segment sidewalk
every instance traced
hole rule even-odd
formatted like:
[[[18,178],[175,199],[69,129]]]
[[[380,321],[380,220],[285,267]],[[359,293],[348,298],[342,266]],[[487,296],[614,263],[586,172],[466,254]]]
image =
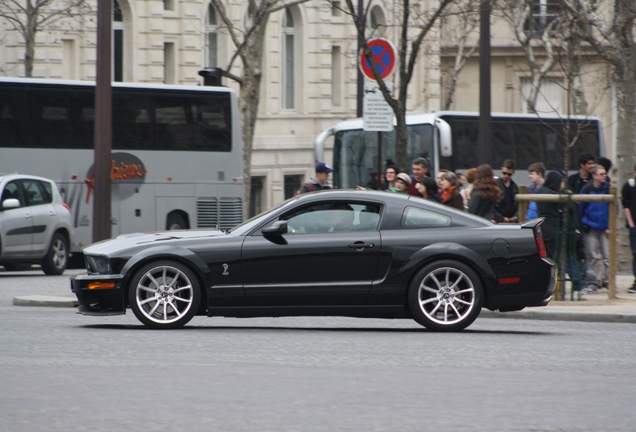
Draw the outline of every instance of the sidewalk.
[[[527,308],[521,311],[503,313],[496,311],[482,310],[480,317],[487,318],[527,319],[544,320],[573,321],[628,323],[636,323],[636,294],[627,293],[627,289],[632,285],[633,279],[632,275],[617,275],[617,299],[609,301],[607,291],[603,289],[600,293],[585,295],[581,301],[551,301],[549,305],[544,307]],[[76,296],[46,295],[17,296],[13,300],[13,306],[62,307],[72,308],[78,306]],[[568,299],[569,299],[569,292],[565,292]]]
[[[547,307],[541,307],[527,308],[521,311],[504,313],[496,311],[483,310],[479,317],[492,318],[527,319],[569,321],[608,322],[636,323],[636,294],[627,293],[627,289],[633,284],[633,275],[616,275],[617,299],[612,300],[608,299],[608,292],[606,288],[598,293],[584,295],[581,300],[569,301],[570,293],[566,287],[566,301],[551,301]]]

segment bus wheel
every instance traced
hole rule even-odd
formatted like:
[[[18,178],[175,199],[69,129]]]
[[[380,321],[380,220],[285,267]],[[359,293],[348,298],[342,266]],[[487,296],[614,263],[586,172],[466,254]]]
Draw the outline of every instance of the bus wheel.
[[[197,312],[201,298],[199,283],[194,273],[183,264],[171,261],[159,261],[147,265],[138,270],[134,276],[129,287],[129,304],[138,320],[148,327],[159,329],[172,329],[181,327],[190,321]]]
[[[49,250],[41,263],[42,269],[46,275],[61,275],[65,270],[67,266],[69,258],[69,248],[66,239],[60,233],[56,233],[53,237]]]
[[[183,216],[177,213],[172,213],[168,215],[167,224],[167,230],[177,230],[188,229],[187,224]]]

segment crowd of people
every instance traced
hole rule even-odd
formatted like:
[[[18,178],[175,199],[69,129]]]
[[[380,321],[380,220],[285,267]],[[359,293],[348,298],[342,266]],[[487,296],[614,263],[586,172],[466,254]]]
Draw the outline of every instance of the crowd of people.
[[[442,168],[432,179],[428,159],[418,158],[411,163],[411,174],[401,172],[394,164],[388,164],[384,173],[373,173],[371,181],[361,189],[380,189],[388,192],[413,195],[483,217],[496,223],[517,223],[519,219],[519,207],[515,197],[519,192],[519,187],[513,179],[516,168],[515,161],[508,159],[502,163],[500,176],[496,178],[490,165],[485,164],[469,169],[464,173],[455,173]],[[529,203],[525,220],[541,217],[545,219],[541,226],[547,255],[552,259],[558,255],[560,245],[566,243],[566,270],[572,282],[572,290],[579,298],[585,293],[592,293],[608,287],[609,249],[609,202],[590,202],[570,203],[564,211],[562,204],[538,201]],[[578,157],[578,171],[566,178],[559,170],[547,172],[544,162],[535,162],[528,167],[529,186],[528,194],[608,194],[611,182],[607,174],[613,163],[605,157],[595,159],[591,154],[583,153]],[[627,292],[636,293],[636,164],[633,177],[623,184],[621,192],[621,202],[630,236],[635,280]],[[327,175],[332,170],[323,163],[316,165],[317,177],[327,171]],[[568,212],[569,227],[563,228],[563,211]],[[331,187],[322,183],[314,189]],[[313,179],[302,192],[307,192]]]

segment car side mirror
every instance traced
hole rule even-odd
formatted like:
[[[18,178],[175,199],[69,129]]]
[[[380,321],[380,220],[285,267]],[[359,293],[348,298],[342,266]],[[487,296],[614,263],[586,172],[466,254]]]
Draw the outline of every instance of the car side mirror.
[[[271,225],[262,229],[262,233],[265,235],[280,235],[284,234],[288,232],[288,228],[287,221],[282,220],[278,220]]]
[[[18,199],[13,198],[9,198],[2,202],[2,210],[11,209],[20,207],[20,203]]]

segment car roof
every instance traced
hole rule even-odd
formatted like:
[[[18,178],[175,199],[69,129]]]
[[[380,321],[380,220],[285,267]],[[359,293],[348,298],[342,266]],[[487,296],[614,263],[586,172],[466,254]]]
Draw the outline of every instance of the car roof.
[[[39,180],[43,181],[56,183],[51,179],[37,176],[36,176],[24,174],[19,174],[15,173],[11,174],[0,173],[0,182],[4,181],[4,180],[27,179]]]
[[[322,200],[326,198],[337,200],[370,200],[381,201],[388,206],[414,206],[440,213],[448,213],[454,220],[459,221],[472,226],[480,225],[487,226],[492,225],[492,222],[480,217],[461,210],[456,209],[449,206],[434,202],[418,197],[409,195],[373,190],[333,189],[329,189],[305,193],[297,197],[298,201],[305,200],[309,203],[313,201]]]

